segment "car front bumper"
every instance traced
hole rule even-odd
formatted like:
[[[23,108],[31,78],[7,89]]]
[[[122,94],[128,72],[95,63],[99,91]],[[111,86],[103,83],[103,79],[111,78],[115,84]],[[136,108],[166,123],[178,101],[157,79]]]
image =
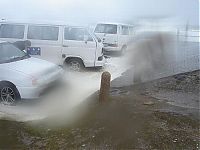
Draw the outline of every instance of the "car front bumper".
[[[20,95],[22,99],[35,99],[39,98],[40,95],[42,91],[44,91],[46,87],[17,87],[17,88],[19,91]]]
[[[103,57],[102,60],[99,61],[98,59],[95,63],[95,67],[104,67],[105,65],[106,60],[104,56],[101,57]]]
[[[104,51],[109,51],[107,52],[114,51],[112,52],[116,51],[118,51],[122,50],[118,47],[104,47],[104,49],[103,47]]]
[[[63,79],[63,75],[64,71],[63,70],[59,70],[61,71],[58,71],[52,75],[47,78],[45,82],[42,82],[44,83],[36,86],[26,87],[20,87],[22,86],[18,87],[17,85],[17,88],[19,92],[22,99],[35,99],[39,98],[42,93],[48,88],[52,86],[57,82],[61,81]]]

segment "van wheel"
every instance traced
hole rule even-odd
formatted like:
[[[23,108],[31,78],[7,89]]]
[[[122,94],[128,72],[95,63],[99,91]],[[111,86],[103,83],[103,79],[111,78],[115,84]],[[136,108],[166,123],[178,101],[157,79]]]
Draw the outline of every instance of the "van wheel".
[[[4,104],[5,105],[15,105],[17,102],[18,101],[21,99],[19,92],[16,87],[12,84],[7,82],[2,82],[4,83],[0,83],[0,103]]]
[[[67,63],[67,65],[70,70],[79,72],[79,71],[83,70],[84,66],[82,60],[81,60],[77,58],[74,58],[70,59]]]

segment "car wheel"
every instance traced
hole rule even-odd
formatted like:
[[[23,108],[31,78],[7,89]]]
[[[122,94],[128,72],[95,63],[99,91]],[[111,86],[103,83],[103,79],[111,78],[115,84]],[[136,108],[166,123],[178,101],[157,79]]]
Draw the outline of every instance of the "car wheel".
[[[74,58],[72,59],[70,59],[67,64],[68,68],[72,71],[77,71],[78,72],[82,70],[83,70],[84,66],[82,61],[80,59]]]
[[[21,100],[20,95],[18,91],[15,86],[10,83],[6,82],[2,82],[4,83],[0,83],[0,103],[7,105],[15,105],[18,100],[19,102],[20,98]]]

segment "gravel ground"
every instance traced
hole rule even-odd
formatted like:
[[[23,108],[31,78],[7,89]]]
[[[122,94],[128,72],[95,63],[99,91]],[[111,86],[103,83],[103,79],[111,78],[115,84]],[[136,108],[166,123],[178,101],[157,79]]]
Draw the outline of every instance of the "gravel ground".
[[[200,71],[198,70],[196,71],[184,73],[169,77],[157,80],[147,83],[144,85],[146,93],[151,96],[160,100],[162,100],[174,106],[176,106],[187,109],[187,111],[181,112],[180,113],[186,114],[190,114],[196,117],[197,118],[199,118],[199,108],[200,88]]]

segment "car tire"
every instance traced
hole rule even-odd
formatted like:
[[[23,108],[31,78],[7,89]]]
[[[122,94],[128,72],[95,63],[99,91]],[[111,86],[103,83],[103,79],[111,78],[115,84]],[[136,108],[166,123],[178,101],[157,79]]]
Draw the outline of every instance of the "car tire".
[[[1,83],[0,84],[0,102],[1,104],[10,105],[15,105],[20,99],[21,101],[21,98],[19,92],[16,87],[12,84],[8,82],[3,82]]]
[[[84,66],[82,60],[77,58],[74,58],[70,59],[67,63],[67,67],[72,71],[74,71],[79,72],[83,70]]]

